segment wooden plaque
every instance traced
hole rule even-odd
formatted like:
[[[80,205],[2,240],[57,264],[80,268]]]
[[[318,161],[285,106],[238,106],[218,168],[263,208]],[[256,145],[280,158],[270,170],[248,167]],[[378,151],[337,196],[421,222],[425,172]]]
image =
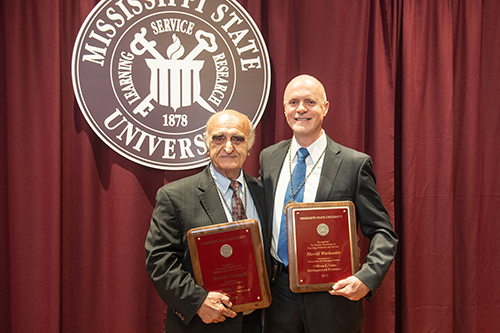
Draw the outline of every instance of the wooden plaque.
[[[271,302],[271,297],[261,238],[259,225],[257,221],[253,219],[231,222],[192,229],[188,231],[187,236],[195,281],[207,291],[217,291],[227,294],[233,304],[232,311],[239,312],[268,307]]]
[[[333,285],[339,280],[349,277],[359,270],[359,250],[357,244],[357,228],[354,204],[349,201],[339,201],[337,202],[291,203],[286,206],[288,241],[290,287],[292,291],[298,293],[303,292],[326,291],[331,290]]]

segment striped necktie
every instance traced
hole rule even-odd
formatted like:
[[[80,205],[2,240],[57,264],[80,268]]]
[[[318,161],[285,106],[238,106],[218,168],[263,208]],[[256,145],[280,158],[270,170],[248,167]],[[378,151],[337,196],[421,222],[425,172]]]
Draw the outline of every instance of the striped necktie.
[[[239,196],[239,187],[240,185],[238,181],[231,181],[230,185],[229,186],[233,191],[233,193],[231,201],[232,215],[233,221],[236,221],[243,220],[247,219],[245,209],[242,202],[241,198]]]

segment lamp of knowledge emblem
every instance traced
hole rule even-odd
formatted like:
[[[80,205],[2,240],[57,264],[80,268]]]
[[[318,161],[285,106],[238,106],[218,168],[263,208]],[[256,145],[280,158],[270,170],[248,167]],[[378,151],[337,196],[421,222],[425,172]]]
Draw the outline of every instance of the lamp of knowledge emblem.
[[[73,85],[76,98],[86,120],[97,135],[116,152],[137,163],[154,168],[168,170],[190,169],[207,164],[209,160],[203,138],[206,122],[212,114],[225,109],[235,109],[247,115],[254,125],[258,124],[266,106],[270,88],[270,65],[266,45],[256,25],[248,14],[237,2],[230,0],[117,0],[111,1],[101,1],[92,11],[82,25],[74,46],[72,64]]]

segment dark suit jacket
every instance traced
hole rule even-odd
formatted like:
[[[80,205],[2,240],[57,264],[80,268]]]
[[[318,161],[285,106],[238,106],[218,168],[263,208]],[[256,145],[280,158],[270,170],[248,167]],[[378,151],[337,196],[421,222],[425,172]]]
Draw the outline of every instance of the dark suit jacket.
[[[327,146],[315,202],[328,201],[341,201],[348,200],[354,202],[357,222],[363,234],[370,239],[370,251],[366,258],[366,262],[355,275],[369,287],[371,291],[368,296],[373,296],[378,289],[394,258],[396,250],[397,237],[393,230],[388,214],[377,191],[371,160],[369,156],[338,144],[327,136]],[[363,320],[362,300],[355,302],[339,296],[332,296],[326,292],[304,293],[306,308],[312,332],[320,332],[327,328],[329,332],[345,332],[356,331],[362,326]],[[272,230],[272,220],[276,187],[279,175],[290,144],[290,140],[286,140],[267,148],[261,152],[260,159],[261,170],[260,175],[263,182],[269,220],[265,225],[266,249],[270,249]]]
[[[152,216],[151,225],[145,242],[146,256],[146,268],[155,289],[168,306],[165,328],[166,332],[240,332],[242,327],[242,315],[238,314],[234,319],[228,318],[223,323],[211,324],[206,325],[196,313],[208,294],[203,288],[195,284],[186,235],[187,231],[193,228],[227,222],[227,218],[214,181],[210,173],[210,168],[208,165],[203,171],[197,174],[168,184],[160,188],[157,193],[155,209]],[[263,201],[264,194],[260,181],[245,173],[244,176],[258,212],[262,224],[265,220],[265,209]]]

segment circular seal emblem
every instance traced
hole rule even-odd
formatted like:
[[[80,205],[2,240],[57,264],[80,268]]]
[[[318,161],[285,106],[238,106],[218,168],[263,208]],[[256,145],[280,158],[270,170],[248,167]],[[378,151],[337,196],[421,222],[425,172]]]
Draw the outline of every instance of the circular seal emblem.
[[[226,258],[230,257],[232,255],[233,251],[232,247],[230,245],[226,244],[220,248],[220,252],[223,257]]]
[[[84,117],[96,134],[113,150],[132,161],[149,167],[166,170],[192,169],[207,164],[209,160],[203,138],[206,122],[211,115],[225,109],[234,109],[247,115],[255,126],[259,122],[266,106],[270,89],[270,62],[266,46],[258,28],[250,16],[235,0],[102,0],[91,12],[81,27],[74,46],[72,64],[72,76],[75,95]]]
[[[324,236],[328,235],[329,231],[329,228],[327,224],[323,223],[322,223],[317,226],[317,232],[320,236]]]

